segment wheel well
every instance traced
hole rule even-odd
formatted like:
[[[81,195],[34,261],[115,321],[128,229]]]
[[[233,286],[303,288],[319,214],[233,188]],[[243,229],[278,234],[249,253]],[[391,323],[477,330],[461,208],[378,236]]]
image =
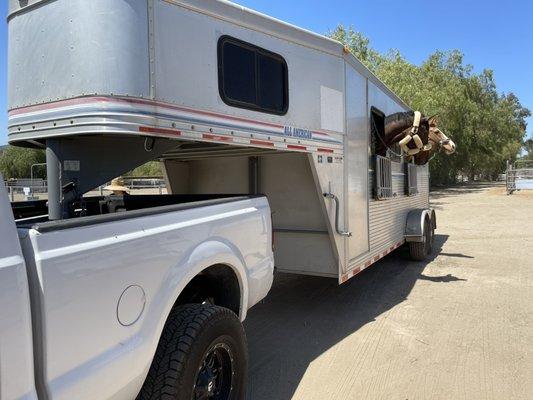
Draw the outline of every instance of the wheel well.
[[[238,278],[233,269],[227,265],[219,264],[207,268],[191,280],[181,293],[175,303],[174,307],[185,304],[207,302],[230,309],[237,315],[239,315],[241,298],[241,292]]]

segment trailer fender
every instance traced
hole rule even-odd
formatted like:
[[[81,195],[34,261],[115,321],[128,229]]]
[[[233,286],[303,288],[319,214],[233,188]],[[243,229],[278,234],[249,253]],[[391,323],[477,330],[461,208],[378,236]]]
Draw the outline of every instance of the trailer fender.
[[[430,219],[432,226],[433,229],[437,229],[437,224],[436,213],[434,209],[430,209],[431,215],[430,214]]]
[[[407,217],[405,231],[405,238],[406,242],[422,242],[423,240],[424,225],[427,217],[434,228],[436,225],[436,220],[435,213],[433,209],[416,209],[410,211]]]

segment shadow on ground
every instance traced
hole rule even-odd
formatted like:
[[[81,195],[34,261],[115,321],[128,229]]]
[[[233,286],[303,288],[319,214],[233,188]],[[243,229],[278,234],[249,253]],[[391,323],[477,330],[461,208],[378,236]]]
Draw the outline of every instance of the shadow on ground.
[[[441,277],[429,277],[423,274],[426,265],[434,259],[448,238],[448,235],[436,235],[434,256],[423,262],[408,261],[406,248],[401,248],[341,286],[338,286],[336,279],[282,274],[277,274],[272,290],[266,299],[251,310],[245,323],[249,343],[250,361],[250,371],[247,398],[255,400],[271,399],[282,400],[291,399],[310,363],[334,345],[383,313],[406,299],[417,280],[421,279],[439,283],[451,283],[462,280],[449,274]]]
[[[500,182],[476,182],[472,183],[468,183],[458,184],[453,186],[439,187],[431,187],[431,205],[433,205],[435,200],[443,198],[451,197],[460,194],[467,194],[478,193],[484,190],[498,186],[504,186],[504,183]]]

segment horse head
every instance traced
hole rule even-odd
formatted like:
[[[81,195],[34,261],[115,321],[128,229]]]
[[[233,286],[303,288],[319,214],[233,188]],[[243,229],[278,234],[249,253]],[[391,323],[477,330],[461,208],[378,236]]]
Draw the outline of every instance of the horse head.
[[[436,153],[442,150],[448,155],[454,154],[456,147],[455,143],[442,132],[438,127],[438,120],[436,116],[434,116],[427,119],[429,127],[428,130],[428,142],[427,151],[422,151],[414,155],[413,156],[415,164],[420,165],[426,164],[434,155]]]
[[[389,115],[385,118],[384,141],[384,145],[388,147],[396,143],[400,145],[402,152],[410,156],[417,154],[421,151],[429,149],[429,119],[425,117],[419,112],[401,112]],[[383,149],[378,149],[382,151]]]
[[[456,147],[455,143],[442,132],[438,127],[438,120],[436,116],[429,118],[429,141],[432,145],[432,151],[439,151],[441,148],[448,155],[454,154]]]
[[[455,143],[442,132],[438,127],[438,116],[426,117],[419,112],[409,112],[401,112],[390,115],[385,118],[385,122],[384,137],[381,144],[377,149],[376,154],[383,155],[387,152],[385,150],[397,142],[400,146],[403,153],[409,157],[414,157],[414,162],[418,165],[425,165],[437,151],[443,150],[447,155],[454,154],[456,146]]]

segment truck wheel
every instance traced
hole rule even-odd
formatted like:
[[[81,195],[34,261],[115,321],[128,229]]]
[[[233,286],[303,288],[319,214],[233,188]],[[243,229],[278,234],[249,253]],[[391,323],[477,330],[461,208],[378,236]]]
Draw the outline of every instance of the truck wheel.
[[[189,304],[177,307],[171,312],[164,329],[148,374],[137,400],[189,400],[194,399],[239,400],[244,398],[248,358],[245,332],[239,319],[231,310],[216,306],[201,304]]]
[[[422,261],[426,259],[428,255],[432,252],[434,237],[434,229],[430,221],[426,219],[424,224],[423,241],[421,242],[409,242],[409,248],[410,258],[415,261]]]

